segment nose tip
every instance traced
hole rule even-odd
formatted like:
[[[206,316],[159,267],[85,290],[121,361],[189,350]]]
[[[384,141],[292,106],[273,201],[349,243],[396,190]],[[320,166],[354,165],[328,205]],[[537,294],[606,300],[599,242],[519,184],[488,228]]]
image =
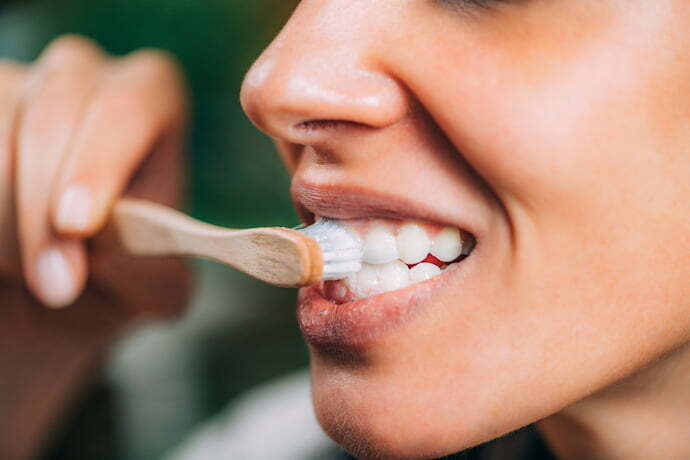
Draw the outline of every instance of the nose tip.
[[[241,102],[246,113],[261,130],[274,137],[296,143],[305,143],[305,130],[299,128],[307,123],[311,126],[326,126],[335,123],[355,124],[375,128],[383,128],[393,124],[405,117],[409,110],[406,92],[395,79],[381,71],[369,68],[351,59],[325,54],[326,50],[321,53],[298,53],[294,48],[287,52],[267,53],[256,62],[246,76],[241,93]],[[314,130],[310,128],[309,136],[313,140]]]

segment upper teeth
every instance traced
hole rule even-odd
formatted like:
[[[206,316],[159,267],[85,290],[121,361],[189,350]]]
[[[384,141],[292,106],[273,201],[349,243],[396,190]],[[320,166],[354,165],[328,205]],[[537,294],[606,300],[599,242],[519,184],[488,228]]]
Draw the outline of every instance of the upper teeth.
[[[373,228],[369,231],[364,243],[364,251],[363,258],[364,262],[375,264],[382,264],[393,261],[399,258],[395,235],[386,228],[382,226],[378,226]]]
[[[413,223],[406,223],[400,229],[397,236],[397,249],[401,260],[407,264],[415,264],[420,262],[426,258],[430,251],[432,243],[425,230],[420,225]]]
[[[459,230],[452,227],[445,227],[431,239],[427,233],[426,229],[417,223],[407,222],[400,226],[397,235],[388,227],[379,224],[369,230],[364,240],[364,246],[363,261],[372,264],[383,264],[399,259],[410,265],[416,264],[424,260],[430,253],[443,262],[450,262],[456,259],[461,255],[463,248],[463,240]]]
[[[454,260],[459,257],[462,252],[463,246],[462,238],[458,229],[451,227],[446,227],[436,236],[432,244],[431,253],[433,255],[442,261],[447,262]]]

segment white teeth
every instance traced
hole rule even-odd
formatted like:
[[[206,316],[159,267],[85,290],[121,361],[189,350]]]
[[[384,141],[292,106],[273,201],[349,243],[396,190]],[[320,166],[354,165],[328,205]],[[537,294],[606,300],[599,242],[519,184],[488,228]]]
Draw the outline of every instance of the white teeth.
[[[425,259],[429,253],[431,246],[431,242],[425,230],[420,225],[413,223],[406,223],[400,229],[397,236],[397,247],[400,259],[407,264],[415,264]]]
[[[455,261],[463,254],[470,252],[473,246],[473,239],[463,240],[460,230],[452,227],[445,227],[431,238],[425,225],[411,221],[403,223],[396,231],[389,229],[395,226],[382,223],[373,224],[360,242],[363,246],[360,253],[362,257],[361,269],[355,273],[352,266],[360,260],[341,257],[342,263],[337,266],[332,263],[338,273],[347,273],[343,286],[345,290],[331,292],[340,299],[365,298],[405,288],[410,285],[426,281],[456,267],[459,263],[452,263],[441,268],[435,264],[423,262],[430,253],[445,264]],[[339,257],[347,251],[355,251],[356,247],[343,247]],[[353,225],[353,230],[359,239],[357,227]]]
[[[401,289],[409,285],[409,269],[406,264],[399,261],[394,261],[385,265],[380,268],[379,277],[380,286],[382,291],[385,292]]]
[[[383,226],[379,226],[371,229],[367,234],[364,245],[364,253],[363,258],[364,262],[375,264],[384,264],[398,259],[398,253],[396,239],[392,232]]]
[[[446,262],[452,261],[459,257],[462,252],[463,242],[459,231],[457,228],[449,227],[445,227],[434,239],[431,246],[431,254],[438,258],[440,260]]]
[[[367,296],[379,293],[379,284],[378,269],[374,266],[367,264],[363,264],[362,269],[348,281],[351,287],[355,292],[357,294],[361,296]]]
[[[406,264],[399,261],[395,261],[382,265],[377,265],[363,264],[361,271],[347,279],[347,283],[354,294],[361,297],[367,297],[407,287],[410,283],[409,269]]]
[[[416,283],[425,281],[441,273],[441,269],[437,266],[433,264],[427,263],[422,263],[417,265],[411,269],[409,275],[411,283]]]

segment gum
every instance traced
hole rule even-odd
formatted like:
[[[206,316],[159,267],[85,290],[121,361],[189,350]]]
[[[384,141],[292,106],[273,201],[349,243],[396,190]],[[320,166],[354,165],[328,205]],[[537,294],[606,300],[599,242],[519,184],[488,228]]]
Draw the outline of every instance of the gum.
[[[394,234],[397,235],[399,228],[406,223],[414,223],[424,228],[430,238],[434,238],[447,226],[414,220],[405,220],[374,218],[366,218],[368,219],[346,220],[340,221],[341,224],[357,233],[362,238],[366,238],[369,230],[375,227],[381,226],[386,228]],[[465,238],[469,235],[461,230],[462,237]]]

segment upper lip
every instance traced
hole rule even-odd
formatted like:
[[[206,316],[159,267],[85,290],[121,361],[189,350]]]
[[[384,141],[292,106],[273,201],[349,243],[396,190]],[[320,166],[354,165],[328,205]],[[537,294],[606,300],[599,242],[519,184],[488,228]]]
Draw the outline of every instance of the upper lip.
[[[405,220],[416,220],[457,227],[469,232],[476,237],[480,231],[475,223],[468,221],[458,222],[456,218],[444,214],[424,203],[396,196],[392,194],[373,190],[369,190],[361,186],[339,183],[315,184],[296,178],[292,184],[291,191],[293,200],[302,219],[309,223],[313,221],[315,216],[337,219],[387,218]]]

